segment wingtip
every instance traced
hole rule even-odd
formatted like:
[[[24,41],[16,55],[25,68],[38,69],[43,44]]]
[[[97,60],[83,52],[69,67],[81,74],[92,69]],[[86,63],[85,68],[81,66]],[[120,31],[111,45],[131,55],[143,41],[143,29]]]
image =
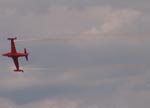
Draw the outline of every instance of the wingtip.
[[[8,38],[8,40],[16,40],[18,38],[16,37],[12,38]]]
[[[16,69],[16,70],[13,71],[17,72],[24,72],[24,70]]]

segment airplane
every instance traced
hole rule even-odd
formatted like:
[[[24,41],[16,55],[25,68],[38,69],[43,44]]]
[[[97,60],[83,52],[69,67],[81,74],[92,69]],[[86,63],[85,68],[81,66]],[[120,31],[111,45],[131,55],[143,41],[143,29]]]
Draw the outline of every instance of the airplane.
[[[17,37],[13,38],[9,38],[7,39],[11,41],[11,52],[5,53],[1,55],[5,56],[10,57],[12,58],[14,63],[16,67],[17,68],[13,71],[18,72],[25,72],[23,70],[19,68],[18,56],[19,57],[25,57],[28,62],[28,53],[26,49],[27,48],[24,48],[24,52],[23,53],[17,52],[16,47],[14,41],[15,39],[16,41]]]

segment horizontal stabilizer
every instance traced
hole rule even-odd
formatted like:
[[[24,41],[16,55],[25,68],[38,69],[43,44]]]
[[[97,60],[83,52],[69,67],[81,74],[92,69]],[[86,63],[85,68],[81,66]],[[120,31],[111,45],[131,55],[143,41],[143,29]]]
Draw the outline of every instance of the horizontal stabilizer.
[[[28,62],[28,53],[25,47],[24,49],[24,53],[27,55],[25,57]]]

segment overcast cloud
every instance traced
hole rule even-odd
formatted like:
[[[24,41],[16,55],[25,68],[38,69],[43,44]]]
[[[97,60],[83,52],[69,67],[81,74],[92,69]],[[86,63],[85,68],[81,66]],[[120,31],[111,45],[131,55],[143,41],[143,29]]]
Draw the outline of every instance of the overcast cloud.
[[[6,40],[9,37],[13,37],[17,36],[20,41],[16,41],[16,46],[18,51],[22,51],[25,46],[29,52],[29,62],[26,62],[24,58],[19,58],[20,66],[24,69],[25,73],[14,73],[13,70],[15,68],[12,60],[1,56],[0,61],[1,74],[0,77],[0,108],[6,108],[10,107],[25,108],[29,107],[36,108],[54,107],[61,108],[142,108],[149,108],[150,104],[149,102],[150,98],[150,72],[150,50],[149,45],[150,37],[149,39],[150,18],[149,9],[150,2],[147,0],[0,0],[0,44],[1,54],[10,50],[10,42]]]

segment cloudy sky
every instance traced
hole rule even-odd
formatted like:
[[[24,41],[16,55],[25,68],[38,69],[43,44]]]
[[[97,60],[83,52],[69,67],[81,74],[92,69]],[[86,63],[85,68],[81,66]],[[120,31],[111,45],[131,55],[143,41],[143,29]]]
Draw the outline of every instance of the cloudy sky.
[[[9,37],[15,37],[17,36],[20,41],[16,41],[17,51],[22,52],[24,47],[26,47],[29,53],[29,62],[26,62],[24,58],[19,58],[20,66],[26,72],[22,73],[17,73],[13,72],[14,66],[12,60],[1,56],[0,61],[0,108],[7,108],[13,107],[20,108],[48,108],[46,107],[55,108],[149,108],[150,104],[150,47],[150,39],[149,35],[150,27],[150,1],[146,0],[0,0],[0,44],[1,54],[10,51],[10,42],[6,40]]]

